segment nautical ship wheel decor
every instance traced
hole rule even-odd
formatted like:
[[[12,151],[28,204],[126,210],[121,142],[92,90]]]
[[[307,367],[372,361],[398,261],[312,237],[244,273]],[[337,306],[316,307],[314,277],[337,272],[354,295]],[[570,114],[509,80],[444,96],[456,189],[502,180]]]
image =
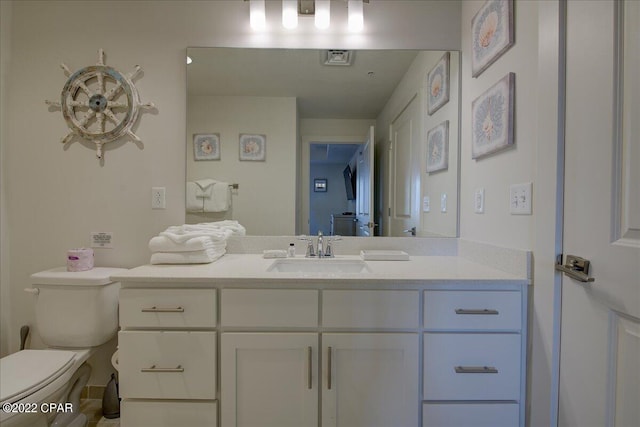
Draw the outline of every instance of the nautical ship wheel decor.
[[[131,73],[125,75],[115,69],[104,64],[104,53],[101,48],[98,52],[98,61],[96,65],[84,67],[72,73],[64,63],[60,65],[68,79],[62,89],[60,102],[54,101],[45,101],[47,105],[61,108],[63,116],[71,131],[60,140],[64,144],[70,142],[73,137],[77,136],[94,143],[96,147],[98,160],[103,158],[103,145],[122,137],[127,136],[138,142],[142,140],[130,130],[136,122],[141,109],[149,109],[156,108],[152,102],[141,103],[137,89],[132,80],[143,71],[137,64]]]

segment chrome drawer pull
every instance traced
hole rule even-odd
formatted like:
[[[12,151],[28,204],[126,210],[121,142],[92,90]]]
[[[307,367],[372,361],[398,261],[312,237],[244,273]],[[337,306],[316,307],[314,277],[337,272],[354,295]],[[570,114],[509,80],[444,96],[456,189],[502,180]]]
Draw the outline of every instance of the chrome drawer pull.
[[[457,366],[454,368],[456,373],[463,374],[497,374],[498,370],[494,367],[482,366]]]
[[[145,368],[141,369],[141,372],[146,373],[180,373],[184,372],[184,368],[182,368],[180,364],[175,368],[156,368],[156,365],[153,365],[149,368]]]
[[[183,307],[169,308],[158,308],[154,306],[150,308],[144,308],[140,311],[144,312],[163,313],[181,313],[185,311]]]
[[[308,363],[308,389],[312,389],[312,348],[310,345],[307,349]]]
[[[493,309],[462,309],[458,308],[460,309],[455,309],[455,313],[459,315],[498,315],[500,311]]]
[[[328,356],[328,390],[332,390],[332,347],[328,347],[327,358]]]

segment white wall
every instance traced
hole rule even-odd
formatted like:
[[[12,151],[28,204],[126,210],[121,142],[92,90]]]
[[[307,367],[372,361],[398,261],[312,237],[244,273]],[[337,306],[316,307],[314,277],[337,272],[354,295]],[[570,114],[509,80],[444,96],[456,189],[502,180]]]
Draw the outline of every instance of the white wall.
[[[10,344],[11,310],[11,305],[9,281],[9,245],[8,224],[6,200],[6,193],[7,185],[5,161],[5,146],[7,142],[7,129],[8,105],[6,101],[8,70],[11,54],[11,24],[12,4],[8,2],[0,2],[0,125],[0,357],[4,356],[10,352]]]
[[[232,207],[226,216],[219,214],[188,213],[186,217],[188,223],[206,222],[224,219],[234,219],[239,221],[251,235],[295,235],[295,197],[297,136],[296,121],[296,98],[209,96],[189,96],[187,102],[187,130],[186,135],[187,168],[186,174],[188,182],[207,178],[239,184],[239,189],[232,192]],[[220,133],[221,161],[194,161],[192,134]],[[239,133],[265,134],[266,138],[266,161],[239,161]]]
[[[421,212],[421,235],[434,235],[456,237],[458,230],[457,208],[459,171],[458,166],[459,114],[458,110],[460,93],[460,59],[457,51],[450,54],[450,97],[448,102],[430,116],[427,113],[427,104],[425,95],[427,74],[443,56],[443,51],[434,51],[430,52],[420,52],[397,87],[377,119],[376,130],[376,151],[383,177],[388,177],[382,184],[382,193],[380,199],[380,206],[375,209],[382,213],[383,229],[389,230],[389,218],[387,214],[389,205],[389,177],[391,172],[389,168],[389,127],[415,95],[421,112],[419,141],[421,146],[417,151],[420,158],[420,187],[419,204],[424,196],[429,196],[433,207],[429,213]],[[426,173],[426,140],[427,132],[445,120],[449,120],[449,161],[447,170],[429,174]],[[447,213],[440,212],[440,197],[443,193],[447,194]]]
[[[463,1],[462,8],[462,62],[461,157],[460,238],[501,246],[534,251],[531,324],[530,329],[531,337],[529,397],[530,403],[530,426],[551,426],[553,399],[552,384],[554,305],[559,302],[554,296],[554,259],[556,244],[556,155],[558,99],[559,11],[558,2],[520,0],[515,2],[515,44],[477,78],[472,78],[470,60],[471,20],[485,1]],[[515,147],[478,160],[471,160],[471,102],[510,71],[516,73]],[[533,182],[533,216],[510,215],[508,196],[510,184]],[[473,207],[473,194],[476,188],[485,188],[485,214],[475,214]]]

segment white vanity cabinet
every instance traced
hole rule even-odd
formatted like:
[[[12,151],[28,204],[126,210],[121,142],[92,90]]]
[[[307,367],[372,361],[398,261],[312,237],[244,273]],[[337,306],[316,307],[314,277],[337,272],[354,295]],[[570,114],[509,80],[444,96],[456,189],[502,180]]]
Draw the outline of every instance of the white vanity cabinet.
[[[118,336],[119,344],[119,391],[121,400],[121,427],[196,427],[217,425],[217,331],[217,291],[213,289],[127,289],[120,290],[120,331]]]
[[[418,425],[419,382],[416,373],[419,368],[419,293],[415,291],[362,290],[238,289],[222,289],[221,298],[221,425],[228,427],[259,426],[271,427],[298,426],[349,427],[370,427],[377,426],[414,427]]]
[[[474,291],[426,290],[424,297],[424,327],[423,352],[424,356],[423,379],[423,427],[459,426],[478,427],[488,426],[503,427],[524,425],[524,399],[526,332],[522,329],[526,323],[526,299],[520,290],[504,291],[488,290]]]
[[[526,427],[527,317],[529,280],[489,270],[480,279],[458,277],[467,271],[476,274],[475,269],[455,270],[462,261],[451,262],[452,277],[397,279],[373,277],[323,278],[285,276],[262,279],[260,275],[236,278],[212,275],[218,265],[176,269],[173,277],[160,279],[167,269],[144,266],[121,280],[119,352],[122,427],[166,426],[279,427]],[[436,262],[425,258],[404,264],[411,271],[413,263]],[[247,265],[238,254],[238,264]]]

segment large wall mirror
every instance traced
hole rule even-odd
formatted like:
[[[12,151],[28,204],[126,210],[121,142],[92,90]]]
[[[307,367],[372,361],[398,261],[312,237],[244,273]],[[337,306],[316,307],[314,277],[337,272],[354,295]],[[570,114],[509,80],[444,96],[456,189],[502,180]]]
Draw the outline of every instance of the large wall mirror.
[[[188,48],[187,52],[186,223],[195,223],[231,219],[239,221],[250,235],[326,234],[380,236],[454,237],[458,236],[460,52],[404,50],[351,50],[216,48]]]

